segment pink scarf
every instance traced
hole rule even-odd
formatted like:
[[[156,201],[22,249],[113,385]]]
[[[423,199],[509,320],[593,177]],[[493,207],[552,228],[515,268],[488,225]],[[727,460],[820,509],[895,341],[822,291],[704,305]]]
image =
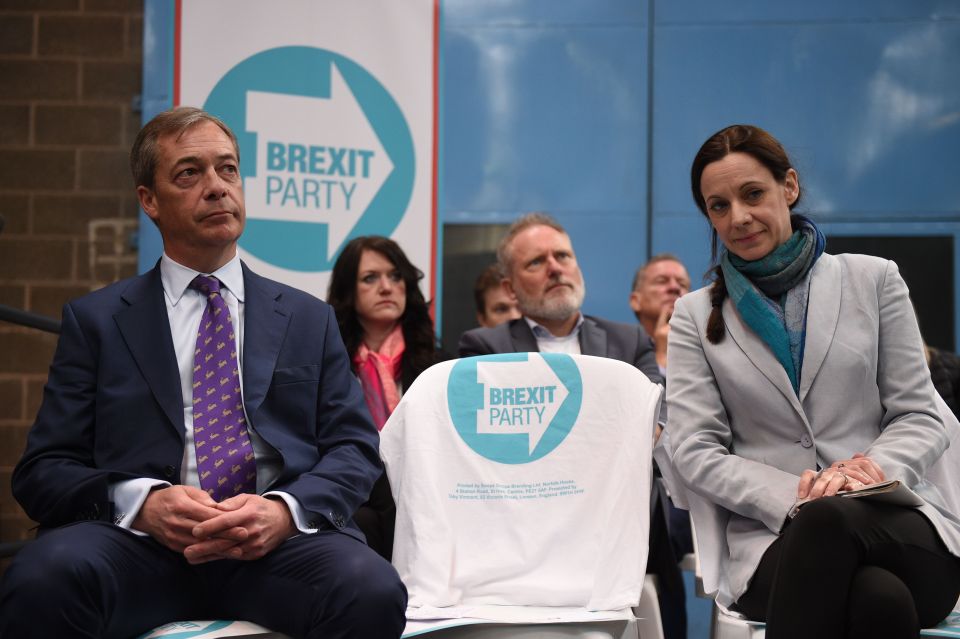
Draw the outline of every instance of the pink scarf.
[[[353,360],[364,394],[366,402],[378,431],[382,429],[387,419],[399,403],[400,395],[397,383],[401,369],[401,360],[405,347],[405,343],[399,323],[385,340],[378,352],[372,351],[362,342]]]

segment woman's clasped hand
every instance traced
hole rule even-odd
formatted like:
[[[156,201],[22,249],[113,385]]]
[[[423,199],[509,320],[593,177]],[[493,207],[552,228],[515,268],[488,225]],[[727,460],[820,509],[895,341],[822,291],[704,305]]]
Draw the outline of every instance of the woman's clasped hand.
[[[879,465],[874,461],[860,452],[849,459],[836,461],[828,467],[818,471],[807,470],[802,473],[798,487],[797,494],[798,499],[815,499],[825,496],[832,496],[841,491],[856,490],[885,480],[885,476]]]

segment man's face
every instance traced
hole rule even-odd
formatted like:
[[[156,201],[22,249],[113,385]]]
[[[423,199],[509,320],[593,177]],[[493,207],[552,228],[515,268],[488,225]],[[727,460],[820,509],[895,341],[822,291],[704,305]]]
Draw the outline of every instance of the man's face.
[[[661,260],[647,266],[636,290],[631,293],[630,300],[631,307],[641,318],[656,322],[660,315],[665,309],[671,312],[677,299],[690,291],[690,278],[684,266],[675,260]]]
[[[498,285],[487,289],[484,293],[484,312],[477,314],[477,322],[484,327],[493,327],[510,320],[522,317],[516,298],[507,292],[503,286]]]
[[[585,291],[583,280],[569,237],[565,234],[547,226],[538,225],[527,228],[513,238],[510,248],[510,272],[506,288],[515,295],[521,312],[532,319],[541,320],[563,321],[578,312],[583,302]]]
[[[165,252],[179,263],[199,269],[214,262],[218,268],[235,254],[237,241],[243,230],[245,222],[245,208],[237,153],[229,136],[213,122],[204,121],[186,130],[178,137],[173,134],[158,138],[158,159],[153,189],[141,185],[137,190],[141,205],[145,211],[157,224],[163,238]]]

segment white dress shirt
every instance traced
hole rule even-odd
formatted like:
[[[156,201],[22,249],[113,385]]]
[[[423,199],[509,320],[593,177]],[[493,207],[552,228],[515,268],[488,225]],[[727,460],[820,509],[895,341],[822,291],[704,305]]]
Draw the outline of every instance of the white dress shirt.
[[[207,302],[206,295],[188,286],[200,272],[181,265],[164,254],[160,262],[161,277],[173,344],[177,360],[184,411],[185,441],[180,480],[183,485],[200,487],[194,443],[192,385],[195,347],[200,321]],[[317,532],[315,528],[306,527],[307,515],[297,500],[290,494],[280,491],[263,492],[278,476],[283,464],[282,457],[256,433],[256,427],[245,413],[257,467],[257,492],[267,496],[276,496],[284,501],[293,516],[295,524],[300,531],[306,533]],[[210,275],[221,281],[221,295],[235,321],[236,348],[242,390],[244,314],[244,282],[240,259],[238,255]],[[115,524],[125,528],[130,528],[151,489],[160,486],[170,486],[169,482],[148,478],[138,478],[114,483],[110,487],[110,498],[115,506]]]
[[[540,352],[551,352],[571,354],[577,355],[581,354],[581,349],[579,339],[580,328],[584,320],[583,315],[579,314],[577,322],[572,331],[566,336],[555,336],[545,327],[526,316],[523,318],[529,326],[536,340]]]

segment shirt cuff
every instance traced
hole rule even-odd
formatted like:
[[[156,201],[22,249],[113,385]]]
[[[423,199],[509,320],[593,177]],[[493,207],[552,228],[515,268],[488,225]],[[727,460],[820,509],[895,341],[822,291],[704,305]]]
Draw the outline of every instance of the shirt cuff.
[[[138,515],[141,508],[148,495],[153,488],[163,486],[171,486],[170,482],[148,478],[137,478],[122,481],[111,484],[108,489],[109,500],[114,504],[114,523],[120,527],[128,529],[141,536],[148,536],[143,532],[132,528],[132,524]]]
[[[263,497],[278,497],[284,501],[290,512],[296,527],[300,533],[307,534],[311,534],[316,533],[319,529],[316,521],[310,519],[308,513],[301,505],[297,499],[288,493],[281,491],[271,491],[264,494]]]

